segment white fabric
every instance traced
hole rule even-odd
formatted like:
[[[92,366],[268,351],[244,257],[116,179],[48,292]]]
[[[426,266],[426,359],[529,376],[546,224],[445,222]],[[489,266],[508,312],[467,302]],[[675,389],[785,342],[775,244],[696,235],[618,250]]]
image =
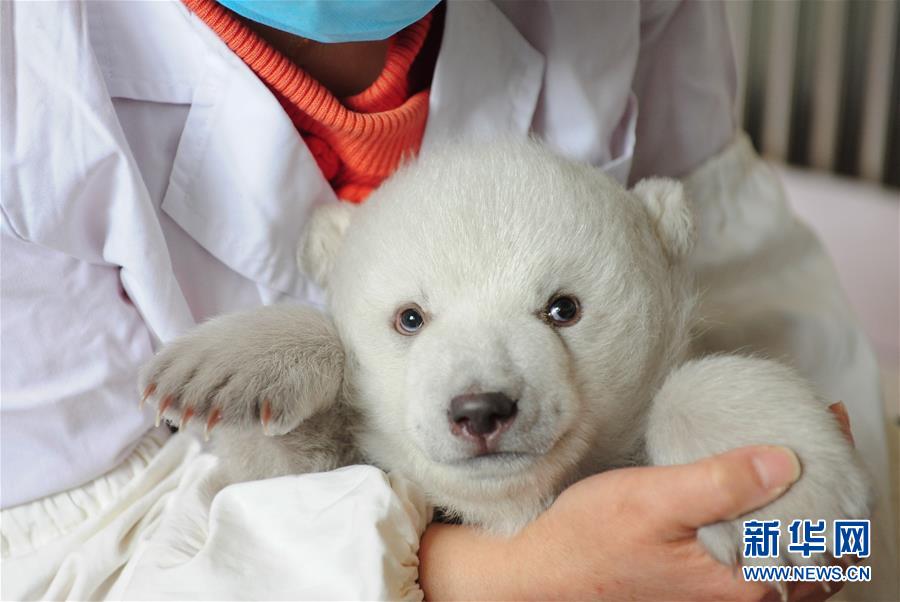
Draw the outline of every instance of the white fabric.
[[[421,600],[423,596],[416,582],[418,541],[431,515],[421,492],[399,476],[389,476],[370,466],[353,466],[328,473],[293,476],[228,486],[210,501],[205,488],[218,459],[202,452],[199,442],[186,433],[169,438],[159,428],[146,436],[128,458],[111,472],[80,488],[2,512],[2,600],[40,599],[205,600],[248,599]]]
[[[83,484],[121,464],[152,420],[136,411],[135,371],[153,349],[211,315],[273,302],[321,303],[321,293],[295,271],[293,260],[296,238],[312,206],[336,200],[306,147],[272,94],[234,54],[179,2],[0,2],[0,116],[2,120],[2,422],[0,426],[2,506],[15,506]],[[721,150],[734,137],[733,98],[736,78],[722,5],[709,2],[575,3],[449,2],[421,153],[448,138],[536,134],[564,154],[605,168],[622,182],[648,175],[681,176]],[[721,290],[710,306],[741,321],[763,310],[783,311],[790,329],[765,329],[769,348],[783,348],[830,399],[843,399],[849,406],[861,452],[878,479],[885,481],[881,412],[872,357],[816,244],[788,215],[772,177],[757,170],[738,204],[731,187],[742,186],[741,174],[722,173],[722,163],[691,180],[710,205],[698,215],[703,238],[696,263]],[[108,500],[136,525],[162,515],[162,498],[121,497],[121,492]],[[76,564],[85,558],[74,548],[55,544],[34,555]],[[356,543],[344,537],[303,560],[327,568],[329,555]],[[123,564],[133,549],[109,535],[107,554],[118,554]],[[339,476],[305,477],[312,490],[325,492]],[[266,499],[267,483],[240,485],[252,500]],[[780,240],[777,261],[756,253],[774,238]],[[385,539],[410,528],[402,522],[380,525]],[[778,266],[783,274],[766,284],[762,272]],[[354,504],[336,505],[335,513],[354,514]],[[34,513],[32,528],[41,528],[47,517]],[[730,343],[742,344],[740,327],[734,327]],[[35,560],[35,572],[55,561]],[[76,585],[88,577],[67,573]],[[784,273],[805,285],[791,287]]]

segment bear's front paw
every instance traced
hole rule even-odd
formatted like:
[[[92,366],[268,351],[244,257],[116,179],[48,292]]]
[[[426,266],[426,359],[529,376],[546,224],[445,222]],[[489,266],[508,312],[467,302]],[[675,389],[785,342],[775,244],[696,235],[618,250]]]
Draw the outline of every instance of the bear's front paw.
[[[230,315],[208,322],[163,348],[143,369],[140,377],[141,403],[150,402],[157,406],[157,424],[161,417],[180,428],[190,425],[200,425],[207,435],[218,424],[240,426],[260,425],[265,434],[274,436],[288,433],[336,398],[341,379],[343,354],[336,336],[325,318],[309,309],[297,307],[269,307],[247,313]]]
[[[725,521],[701,528],[697,537],[718,561],[731,565],[823,565],[831,563],[836,555],[835,540],[835,521],[865,519],[870,515],[871,492],[867,478],[857,462],[849,458],[830,458],[828,470],[804,475],[782,496],[760,509],[729,521]],[[805,527],[803,521],[810,521]]]
[[[141,404],[147,402],[157,405],[157,427],[161,418],[182,429],[189,424],[203,425],[207,436],[214,427],[221,423],[237,425],[260,423],[265,434],[278,435],[290,432],[306,417],[302,411],[302,405],[292,398],[288,388],[279,385],[278,380],[264,377],[266,365],[247,360],[242,363],[235,363],[229,352],[206,344],[203,340],[191,339],[164,349],[146,366]]]
[[[688,463],[739,447],[754,445],[776,445],[789,448],[795,452],[801,464],[801,477],[780,497],[764,507],[741,517],[704,527],[699,532],[699,539],[714,557],[725,564],[808,565],[829,562],[834,551],[834,520],[863,519],[869,516],[872,497],[868,476],[835,417],[818,398],[808,383],[787,366],[764,359],[735,356],[711,356],[686,363],[669,375],[654,399],[647,425],[647,453],[652,464],[661,465]],[[775,521],[779,521],[778,545],[776,557],[758,559],[744,557],[744,521]],[[825,553],[804,555],[799,548],[789,548],[791,541],[789,529],[794,520],[824,521]]]

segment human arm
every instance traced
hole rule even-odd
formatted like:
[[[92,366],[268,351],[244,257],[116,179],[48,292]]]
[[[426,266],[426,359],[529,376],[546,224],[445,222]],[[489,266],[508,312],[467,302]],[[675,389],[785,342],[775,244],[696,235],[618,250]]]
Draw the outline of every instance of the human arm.
[[[773,593],[770,587],[736,579],[732,569],[713,560],[696,539],[697,527],[748,512],[775,499],[782,488],[799,477],[795,456],[778,448],[755,447],[739,449],[689,465],[615,470],[591,477],[568,488],[547,511],[514,538],[506,540],[489,536],[463,526],[432,524],[423,536],[420,551],[419,582],[428,599],[628,599],[760,600]],[[815,583],[792,592],[791,599],[824,599],[826,593]]]

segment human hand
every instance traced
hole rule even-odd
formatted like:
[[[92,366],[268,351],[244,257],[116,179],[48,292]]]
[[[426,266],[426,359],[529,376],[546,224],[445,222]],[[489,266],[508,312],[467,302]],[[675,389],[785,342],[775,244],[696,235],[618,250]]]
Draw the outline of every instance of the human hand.
[[[839,424],[844,435],[851,444],[855,446],[855,442],[852,433],[850,424],[849,415],[843,402],[837,402],[830,405],[828,409],[834,414]]]
[[[738,449],[688,465],[621,469],[600,474],[580,481],[563,492],[553,505],[518,535],[508,540],[493,538],[466,527],[433,524],[425,534],[420,552],[420,583],[429,599],[622,599],[673,600],[778,600],[779,594],[768,585],[743,581],[739,572],[714,560],[696,538],[698,527],[738,516],[771,502],[799,477],[799,465],[792,451],[775,447],[751,447]],[[788,591],[791,600],[824,600],[839,589],[840,584],[830,584],[830,593],[819,584],[809,582]]]

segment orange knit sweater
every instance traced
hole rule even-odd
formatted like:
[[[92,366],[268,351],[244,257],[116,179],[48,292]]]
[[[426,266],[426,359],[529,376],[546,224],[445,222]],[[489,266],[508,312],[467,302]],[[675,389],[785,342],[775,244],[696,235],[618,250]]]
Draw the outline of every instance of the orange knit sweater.
[[[359,94],[339,100],[317,81],[266,42],[230,12],[213,0],[183,0],[186,6],[210,27],[257,75],[275,94],[299,131],[327,180],[341,199],[359,203],[400,165],[403,159],[418,152],[424,131],[428,108],[428,89],[411,94],[410,69],[427,37],[432,18],[430,14],[391,38],[383,71],[371,86]]]

